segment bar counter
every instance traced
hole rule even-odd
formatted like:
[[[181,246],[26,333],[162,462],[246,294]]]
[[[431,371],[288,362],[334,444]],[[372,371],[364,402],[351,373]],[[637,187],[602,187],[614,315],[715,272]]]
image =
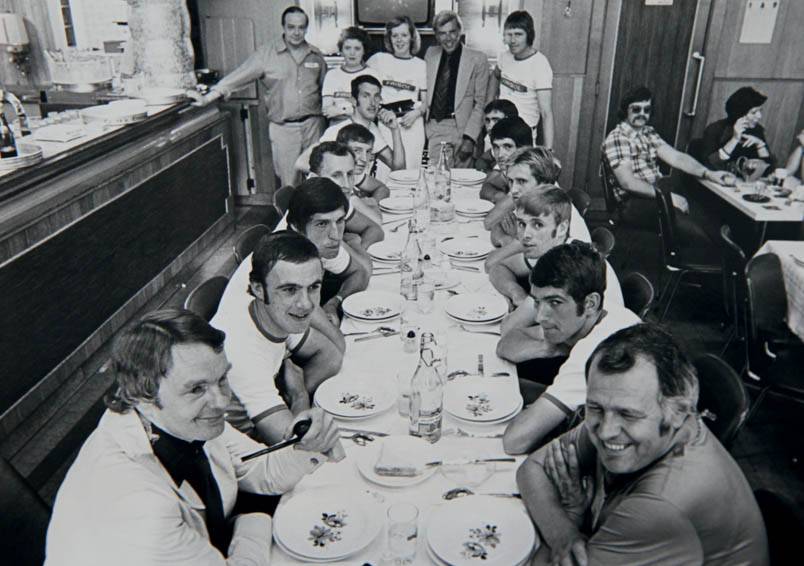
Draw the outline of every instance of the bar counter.
[[[0,411],[0,437],[14,429],[86,362],[157,290],[232,224],[230,157],[232,115],[216,107],[196,108],[184,102],[157,112],[140,122],[126,125],[45,158],[40,164],[0,176]]]

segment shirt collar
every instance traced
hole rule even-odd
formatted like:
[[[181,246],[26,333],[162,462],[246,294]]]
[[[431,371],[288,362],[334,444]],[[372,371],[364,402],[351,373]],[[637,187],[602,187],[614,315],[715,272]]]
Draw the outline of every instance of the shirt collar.
[[[306,38],[300,49],[302,49],[305,57],[311,53],[321,54],[320,53],[319,49],[308,42],[307,43]],[[276,50],[278,54],[284,51],[289,51],[289,47],[285,41],[284,34],[282,36],[276,39]]]

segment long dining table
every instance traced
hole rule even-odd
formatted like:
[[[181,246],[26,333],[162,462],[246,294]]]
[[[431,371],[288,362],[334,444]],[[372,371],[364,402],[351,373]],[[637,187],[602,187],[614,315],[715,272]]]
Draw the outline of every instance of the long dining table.
[[[777,255],[780,261],[787,300],[787,311],[786,322],[791,331],[804,341],[804,241],[768,240],[757,252],[755,256],[767,253],[772,253]]]
[[[427,541],[428,528],[443,528],[430,525],[430,516],[444,505],[469,504],[472,497],[482,509],[483,500],[506,501],[520,523],[527,522],[523,503],[515,495],[518,491],[514,474],[524,457],[508,458],[514,460],[481,465],[466,464],[469,468],[439,466],[424,479],[412,485],[393,487],[372,481],[364,470],[373,463],[384,447],[419,441],[424,459],[465,462],[477,458],[507,458],[501,442],[506,422],[468,422],[443,411],[442,438],[433,445],[408,435],[408,418],[400,415],[395,401],[390,408],[362,419],[335,418],[341,428],[346,457],[340,462],[327,462],[283,496],[275,516],[275,534],[284,507],[317,493],[350,493],[368,506],[380,506],[383,521],[387,507],[398,502],[414,503],[419,510],[417,548],[414,564],[444,564],[431,554]],[[482,261],[453,263],[448,275],[453,284],[436,290],[432,312],[416,314],[415,323],[421,332],[433,331],[447,340],[447,361],[442,376],[459,371],[474,375],[461,375],[445,381],[445,398],[449,389],[471,379],[483,381],[492,392],[509,400],[516,399],[520,401],[510,419],[521,409],[521,399],[515,367],[495,355],[500,323],[463,327],[445,313],[445,307],[450,298],[467,293],[496,293],[483,270]],[[400,330],[400,317],[379,323],[346,317],[341,324],[347,341],[343,366],[339,374],[331,379],[365,379],[380,385],[385,394],[398,397],[397,375],[407,379],[412,375],[419,359],[418,346],[415,352],[405,352],[399,334],[383,336],[375,332],[379,325]],[[452,222],[431,225],[429,232],[437,243],[461,236],[489,239],[481,219],[457,216]],[[384,522],[366,549],[332,563],[360,566],[389,564],[387,530]],[[372,277],[367,291],[399,294],[400,274],[386,265],[374,263],[379,269]],[[406,242],[408,214],[384,214],[387,244],[402,248]],[[276,543],[272,551],[272,564],[285,565],[302,563],[301,557],[294,558]],[[477,493],[448,501],[444,497],[450,489],[465,487],[471,479],[471,490]],[[373,440],[359,444],[350,438],[357,431],[368,431]],[[491,552],[484,564],[495,563]],[[477,190],[467,192],[463,196],[476,197]],[[394,195],[407,194],[405,190],[393,190]],[[485,517],[478,513],[478,527]],[[480,355],[483,367],[477,368]],[[538,547],[538,535],[533,549]]]

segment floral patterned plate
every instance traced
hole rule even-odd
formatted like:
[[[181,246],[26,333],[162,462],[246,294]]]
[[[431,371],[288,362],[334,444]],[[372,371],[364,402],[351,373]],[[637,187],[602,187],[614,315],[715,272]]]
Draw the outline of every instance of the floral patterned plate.
[[[401,295],[394,293],[378,291],[363,291],[349,296],[343,301],[342,306],[344,313],[348,316],[359,320],[378,321],[383,321],[391,319],[400,314],[402,305],[402,299]]]
[[[508,311],[508,305],[505,299],[499,294],[483,293],[466,293],[452,296],[445,305],[446,313],[462,322],[477,323],[491,323],[503,317]]]
[[[374,540],[385,523],[382,506],[370,493],[341,486],[329,485],[310,489],[294,495],[286,500],[277,508],[273,521],[273,535],[277,544],[293,556],[305,561],[320,562],[341,560],[362,550]]]
[[[494,248],[487,238],[459,237],[443,240],[440,245],[441,250],[452,259],[467,261],[479,260],[485,258]]]
[[[517,391],[495,379],[478,376],[468,376],[448,382],[445,389],[444,402],[444,407],[446,411],[457,418],[473,422],[485,422],[496,421],[512,415],[520,406],[521,396]]]
[[[539,545],[535,530],[521,502],[488,496],[477,495],[470,497],[460,498],[441,504],[433,510],[426,531],[428,547],[439,561],[454,566],[482,565],[487,566],[508,566],[522,564]]]
[[[367,250],[372,259],[379,262],[390,263],[397,263],[400,261],[402,250],[399,242],[395,242],[386,240],[372,244]]]
[[[339,376],[328,379],[321,384],[316,391],[314,397],[315,403],[329,413],[339,418],[350,419],[362,419],[382,412],[393,406],[396,400],[393,388],[383,387],[375,381],[363,377],[357,378],[343,377]]]

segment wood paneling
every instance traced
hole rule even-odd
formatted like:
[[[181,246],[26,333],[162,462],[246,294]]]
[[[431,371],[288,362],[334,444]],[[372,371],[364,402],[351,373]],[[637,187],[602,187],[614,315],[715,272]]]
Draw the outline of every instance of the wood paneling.
[[[44,57],[43,50],[54,47],[53,30],[46,0],[0,0],[0,12],[9,12],[22,15],[25,21],[27,34],[31,43],[30,64],[30,72],[28,76],[22,77],[13,65],[9,63],[6,56],[0,57],[0,85],[6,86],[17,85],[22,85],[26,86],[49,83],[49,74]]]
[[[586,74],[590,30],[593,8],[593,3],[588,0],[571,4],[571,13],[569,17],[565,15],[566,2],[544,1],[541,11],[540,26],[540,48],[548,58],[555,74]]]
[[[554,77],[553,86],[553,110],[556,127],[554,148],[555,154],[562,161],[562,172],[559,182],[562,187],[571,188],[575,185],[574,175],[575,171],[574,164],[578,147],[579,121],[583,89],[583,75],[561,75]]]
[[[254,21],[247,18],[237,18],[208,16],[201,19],[202,37],[206,46],[205,57],[208,67],[219,71],[222,76],[232,71],[258,48],[255,40]],[[237,98],[256,99],[257,95],[256,85],[253,84],[235,94]]]

